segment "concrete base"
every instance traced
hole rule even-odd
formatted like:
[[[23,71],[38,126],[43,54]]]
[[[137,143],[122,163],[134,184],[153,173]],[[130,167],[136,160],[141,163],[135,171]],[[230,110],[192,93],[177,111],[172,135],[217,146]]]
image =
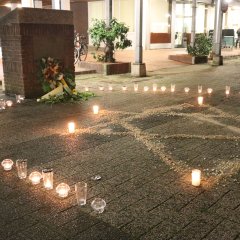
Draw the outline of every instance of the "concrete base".
[[[131,75],[135,77],[145,77],[146,75],[146,67],[145,63],[140,64],[134,63],[133,63],[131,67]]]
[[[214,56],[213,54],[212,66],[218,66],[223,65],[223,56]]]
[[[188,54],[177,54],[175,55],[169,55],[168,59],[171,60],[185,63],[190,64],[198,64],[207,63],[208,61],[208,57],[206,56],[192,56]]]

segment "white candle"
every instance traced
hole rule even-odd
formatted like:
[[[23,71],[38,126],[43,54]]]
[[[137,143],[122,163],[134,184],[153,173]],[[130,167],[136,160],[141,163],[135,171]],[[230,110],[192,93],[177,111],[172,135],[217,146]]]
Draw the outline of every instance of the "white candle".
[[[171,84],[171,92],[174,93],[175,91],[175,84]]]
[[[207,91],[207,92],[210,96],[213,91],[213,89],[212,88],[208,88]]]
[[[7,102],[6,100],[6,104],[9,108],[10,107],[13,105],[13,101],[9,100]]]
[[[68,129],[69,133],[74,133],[75,131],[75,123],[73,122],[69,122],[68,125]]]
[[[161,89],[162,92],[165,92],[166,91],[166,87],[164,86],[162,86]]]
[[[230,86],[226,86],[225,90],[226,88],[225,93],[227,97],[228,97],[230,93]]]
[[[195,170],[192,170],[192,185],[195,186],[200,186],[201,182],[201,171],[197,169],[193,169]]]
[[[102,86],[100,86],[99,89],[100,91],[104,91],[104,87]]]
[[[202,92],[202,86],[200,84],[198,87],[198,93],[201,94]]]
[[[69,185],[64,183],[60,183],[56,188],[56,192],[58,193],[59,197],[65,198],[66,197],[67,197],[70,190],[70,189]]]
[[[150,89],[149,88],[148,86],[144,86],[144,92],[146,92]]]
[[[156,92],[157,90],[157,84],[153,84],[153,92]]]
[[[89,88],[87,87],[85,87],[85,91],[88,92],[89,90]]]
[[[93,112],[94,114],[98,114],[99,112],[99,106],[98,105],[94,105],[93,108]]]
[[[40,173],[36,171],[34,172],[33,172],[29,175],[29,179],[32,183],[34,185],[39,184],[42,177],[41,173]]]
[[[122,90],[125,91],[127,90],[127,86],[122,86]]]
[[[134,91],[137,92],[138,90],[138,84],[134,84]]]
[[[198,102],[199,106],[202,106],[203,104],[203,97],[201,96],[198,97]]]
[[[185,93],[189,93],[190,89],[191,88],[185,87],[184,89]]]
[[[114,90],[113,89],[112,85],[109,85],[109,89],[108,87],[109,91],[110,91]]]
[[[11,170],[14,163],[13,162],[11,159],[4,159],[1,164],[5,171],[10,171]]]

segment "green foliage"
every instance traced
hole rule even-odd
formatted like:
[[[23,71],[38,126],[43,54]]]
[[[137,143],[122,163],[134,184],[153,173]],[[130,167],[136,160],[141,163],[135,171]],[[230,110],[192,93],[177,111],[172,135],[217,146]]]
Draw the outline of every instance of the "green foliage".
[[[187,46],[187,50],[188,54],[192,55],[193,56],[208,56],[212,49],[212,41],[209,37],[208,39],[204,34],[198,34],[196,37],[195,42],[193,47],[190,45]]]
[[[74,103],[83,100],[85,101],[88,100],[89,97],[91,97],[95,96],[95,94],[90,92],[81,92],[83,93],[78,92],[75,94],[70,95],[65,92],[61,92],[63,93],[54,96],[50,96],[49,99],[39,99],[38,102],[43,103],[49,104],[66,103]]]
[[[98,50],[102,42],[105,46],[105,51],[104,49],[105,54],[102,56],[97,56],[94,58],[100,61],[110,62],[114,62],[113,53],[114,49],[124,49],[131,46],[132,44],[131,40],[127,39],[127,34],[129,30],[129,28],[123,23],[118,22],[117,19],[113,18],[115,19],[111,19],[109,26],[106,24],[104,20],[100,20],[94,18],[92,27],[88,31],[93,43],[93,44],[96,48]]]

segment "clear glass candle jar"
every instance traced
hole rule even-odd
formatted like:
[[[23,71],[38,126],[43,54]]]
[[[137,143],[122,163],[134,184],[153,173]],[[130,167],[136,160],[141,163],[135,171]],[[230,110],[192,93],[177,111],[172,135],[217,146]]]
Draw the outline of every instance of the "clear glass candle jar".
[[[18,176],[20,179],[23,179],[27,177],[27,160],[25,159],[18,159],[16,162],[16,164]]]
[[[11,159],[4,159],[1,163],[1,164],[5,171],[10,171],[11,170],[14,163]]]
[[[103,213],[104,210],[106,206],[106,204],[105,200],[104,200],[100,198],[96,198],[92,201],[91,206],[94,210],[95,211],[98,213]]]
[[[44,187],[48,190],[53,189],[53,169],[43,169],[42,171],[42,175]]]

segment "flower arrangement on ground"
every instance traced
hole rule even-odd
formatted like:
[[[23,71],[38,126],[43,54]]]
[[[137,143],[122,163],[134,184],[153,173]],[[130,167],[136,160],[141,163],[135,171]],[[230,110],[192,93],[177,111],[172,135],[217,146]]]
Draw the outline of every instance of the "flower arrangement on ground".
[[[46,94],[36,101],[41,102],[50,103],[69,102],[73,102],[82,100],[86,100],[90,97],[95,95],[89,92],[80,93],[75,89],[76,85],[74,79],[74,75],[71,73],[65,70],[63,66],[59,60],[49,57],[47,58],[42,58],[40,61],[40,76],[39,76],[43,91]]]

